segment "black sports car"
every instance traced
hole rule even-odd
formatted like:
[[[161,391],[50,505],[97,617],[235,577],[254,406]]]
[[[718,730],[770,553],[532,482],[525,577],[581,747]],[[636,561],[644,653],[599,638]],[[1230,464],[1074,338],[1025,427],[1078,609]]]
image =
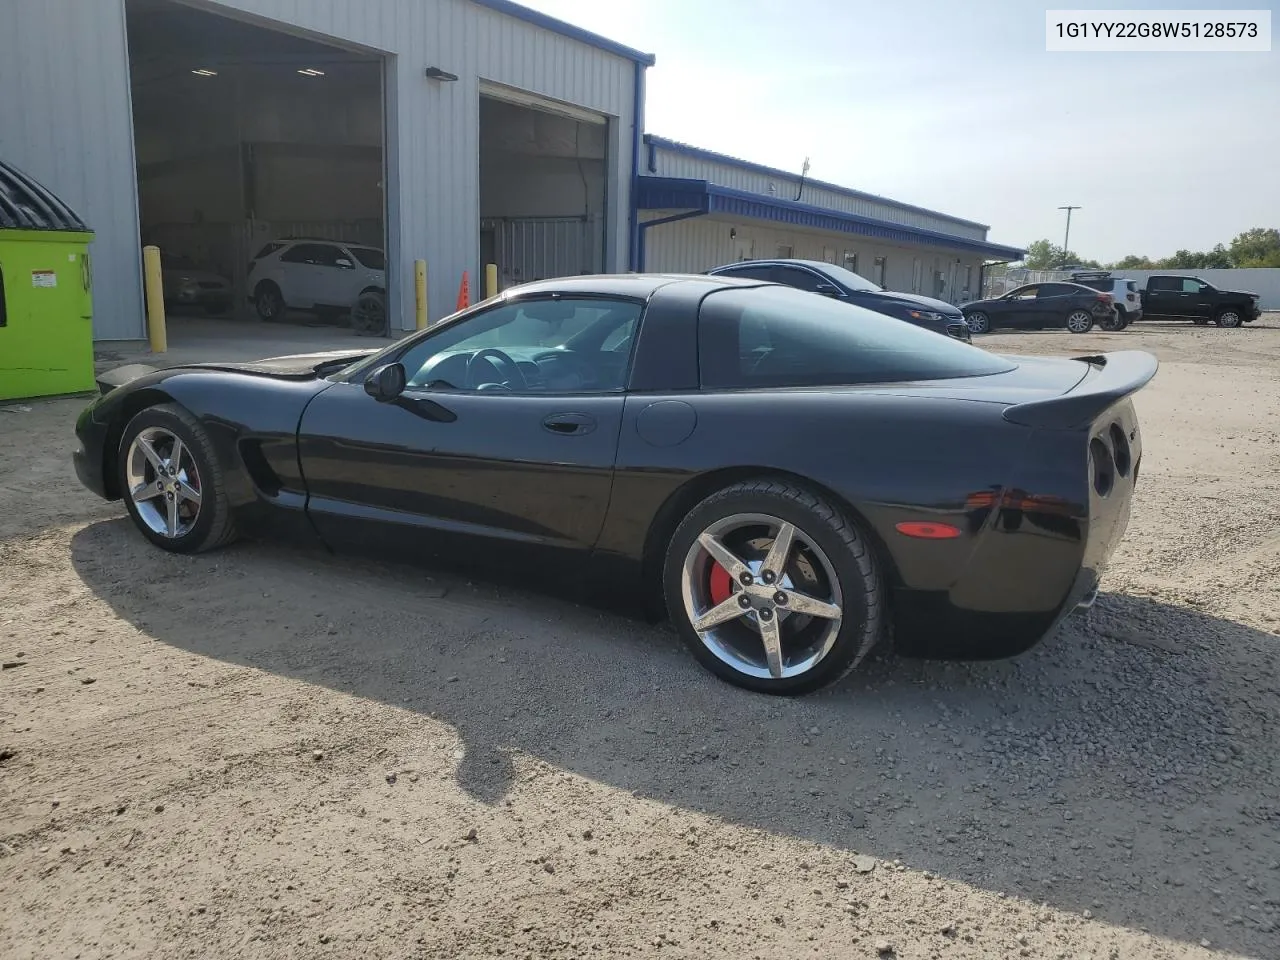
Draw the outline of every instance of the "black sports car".
[[[560,570],[587,583],[661,601],[696,658],[722,678],[759,691],[801,694],[839,678],[889,634],[901,653],[950,658],[1001,658],[1030,648],[1078,605],[1089,602],[1127,522],[1142,451],[1131,395],[1155,375],[1155,357],[1135,351],[1072,359],[1005,358],[847,304],[780,286],[720,277],[632,275],[575,277],[523,285],[376,352],[313,355],[119,373],[77,420],[76,472],[92,491],[124,503],[143,535],[165,550],[193,553],[226,544],[237,535],[301,534],[334,547],[368,547],[413,558],[470,556]]]
[[[1106,327],[1112,326],[1115,316],[1115,303],[1111,294],[1100,292],[1078,283],[1062,282],[1047,282],[1021,286],[999,297],[962,304],[961,308],[972,333],[985,333],[1000,327],[1035,329],[1064,327],[1072,333],[1087,333],[1097,324]]]
[[[738,277],[778,283],[841,300],[967,342],[971,340],[971,331],[961,310],[947,302],[919,295],[886,290],[851,270],[829,263],[797,259],[739,261],[708,270],[709,275]]]

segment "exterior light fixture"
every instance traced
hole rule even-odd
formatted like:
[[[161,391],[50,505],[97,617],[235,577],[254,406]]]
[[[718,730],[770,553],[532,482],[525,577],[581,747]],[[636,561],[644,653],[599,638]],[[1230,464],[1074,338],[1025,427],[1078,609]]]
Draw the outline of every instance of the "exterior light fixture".
[[[298,74],[311,77],[321,77],[325,75],[325,71],[314,68],[304,68],[296,71]]]
[[[445,71],[439,67],[431,66],[425,69],[424,74],[427,79],[447,82],[458,81],[458,75]]]
[[[730,239],[734,241],[737,237],[736,227],[731,227],[729,234]]]
[[[203,77],[212,77],[217,76],[217,71],[205,68],[198,68],[190,71],[192,74]]]

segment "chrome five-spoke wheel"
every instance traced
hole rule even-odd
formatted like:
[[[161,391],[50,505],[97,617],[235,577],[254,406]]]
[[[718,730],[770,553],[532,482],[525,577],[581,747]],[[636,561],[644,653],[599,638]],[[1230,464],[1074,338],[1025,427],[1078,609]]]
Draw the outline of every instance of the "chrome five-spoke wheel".
[[[202,501],[201,480],[193,456],[176,434],[162,427],[152,426],[140,431],[133,439],[127,451],[125,470],[127,493],[134,506],[138,519],[157,535],[170,539],[178,539],[189,534],[199,519]]]
[[[816,541],[794,524],[764,513],[741,513],[725,517],[708,525],[689,548],[684,560],[681,585],[683,600],[690,623],[707,650],[736,671],[751,677],[779,679],[806,674],[828,655],[836,641],[844,617],[839,579],[831,561]]]

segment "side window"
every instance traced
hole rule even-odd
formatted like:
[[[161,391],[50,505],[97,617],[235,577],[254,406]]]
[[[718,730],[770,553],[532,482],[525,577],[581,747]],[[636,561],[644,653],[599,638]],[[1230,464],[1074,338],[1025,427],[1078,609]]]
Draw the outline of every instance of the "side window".
[[[338,260],[344,259],[350,262],[351,258],[342,250],[335,246],[327,244],[316,244],[313,248],[314,252],[312,262],[319,266],[332,267],[339,267]]]
[[[719,275],[725,275],[763,281],[773,281],[772,268],[766,265],[756,265],[758,266],[741,267],[720,271]]]
[[[1066,284],[1052,283],[1047,283],[1039,286],[1037,295],[1037,299],[1048,299],[1069,296],[1073,295],[1079,292],[1075,287]]]
[[[774,268],[772,279],[776,282],[794,288],[811,292],[817,292],[820,284],[826,282],[814,272],[800,268],[786,266]]]
[[[1182,278],[1182,292],[1189,293],[1197,293],[1201,292],[1202,282],[1194,278]]]
[[[791,259],[794,254],[794,249],[792,245],[778,243],[776,246],[777,254],[778,259]]]
[[[317,244],[300,243],[293,246],[280,255],[281,262],[295,263],[317,263]]]
[[[1152,291],[1176,291],[1181,289],[1181,283],[1179,278],[1171,277],[1152,277],[1148,282],[1148,289]]]
[[[1039,287],[1034,285],[1015,290],[1010,294],[1010,298],[1016,300],[1031,300],[1036,298],[1038,293]]]
[[[643,307],[639,302],[629,300],[556,298],[507,302],[433,332],[413,345],[399,359],[406,369],[407,387],[521,393],[602,393],[623,391],[629,373],[634,336]]]
[[[985,375],[1011,369],[1010,361],[951,338],[834,300],[782,287],[719,290],[703,298],[698,317],[699,381],[703,389],[733,389],[866,383]]]

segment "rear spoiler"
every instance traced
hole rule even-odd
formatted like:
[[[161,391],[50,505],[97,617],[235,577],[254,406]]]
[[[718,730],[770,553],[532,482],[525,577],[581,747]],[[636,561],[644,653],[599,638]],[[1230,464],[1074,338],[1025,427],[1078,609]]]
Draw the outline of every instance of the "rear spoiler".
[[[1145,386],[1154,376],[1158,368],[1158,361],[1154,355],[1143,351],[1118,351],[1099,355],[1072,358],[1089,365],[1090,369],[1075,387],[1058,397],[1012,405],[1004,411],[1003,418],[1010,422],[1032,427],[1058,429],[1082,426],[1091,422],[1107,408]]]
[[[113,390],[130,382],[157,371],[159,368],[144,364],[129,364],[110,369],[98,375],[95,379],[101,394],[105,395]]]

